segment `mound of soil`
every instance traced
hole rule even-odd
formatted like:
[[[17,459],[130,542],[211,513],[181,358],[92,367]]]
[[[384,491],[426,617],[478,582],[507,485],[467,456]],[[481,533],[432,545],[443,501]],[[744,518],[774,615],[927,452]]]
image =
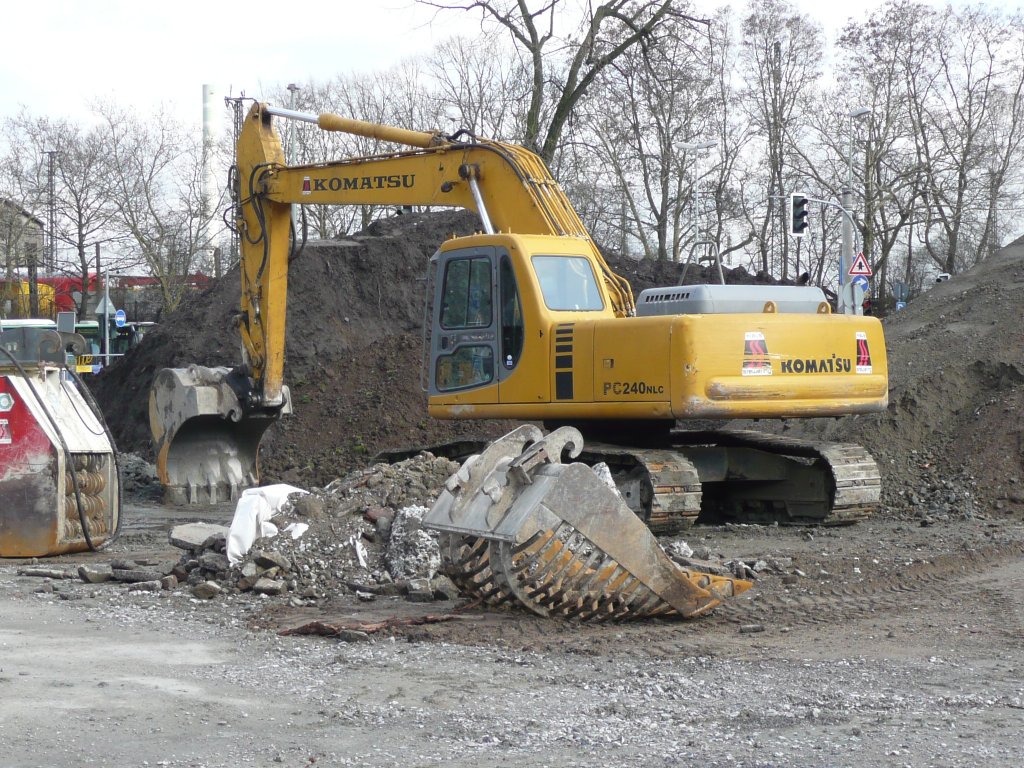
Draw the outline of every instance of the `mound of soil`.
[[[446,238],[479,230],[479,218],[461,211],[401,216],[375,223],[363,232],[343,240],[309,241],[290,265],[285,380],[291,389],[295,413],[270,428],[260,450],[263,479],[321,486],[360,465],[380,450],[441,443],[464,437],[494,437],[509,430],[511,423],[433,420],[427,417],[425,396],[419,388],[422,345],[423,282],[429,258]],[[191,295],[133,350],[94,381],[94,391],[121,451],[131,451],[152,459],[148,415],[148,392],[155,373],[163,367],[184,367],[190,364],[234,366],[241,362],[240,342],[233,324],[239,308],[240,279],[237,268],[202,293]]]
[[[914,508],[923,495],[945,494],[952,504],[966,506],[972,497],[992,510],[1024,511],[1024,321],[1020,299],[1024,289],[1024,241],[1022,237],[973,269],[946,282],[939,283],[884,321],[889,368],[890,402],[887,411],[876,415],[810,422],[795,427],[795,431],[864,444],[878,460],[883,473],[884,498],[890,508]]]
[[[511,422],[477,421],[444,422],[429,418],[420,385],[422,289],[428,259],[445,238],[480,229],[476,216],[461,211],[401,216],[375,223],[364,232],[343,240],[310,242],[291,264],[285,378],[291,389],[296,413],[273,426],[264,441],[261,462],[264,480],[319,487],[363,464],[378,451],[502,434],[512,427]],[[890,371],[890,405],[885,414],[784,424],[758,422],[757,428],[778,429],[865,444],[882,466],[886,504],[895,509],[914,507],[919,496],[943,490],[954,507],[962,490],[998,508],[1024,510],[1024,332],[1019,297],[1024,287],[1024,242],[1018,241],[970,272],[938,285],[885,321]],[[241,360],[233,319],[238,309],[239,281],[237,270],[182,304],[138,347],[94,381],[95,391],[120,448],[151,457],[147,410],[148,390],[156,370],[190,364],[235,365]],[[636,293],[648,286],[678,284],[683,267],[679,264],[610,258],[611,267],[630,281]],[[770,277],[729,269],[729,283],[774,283]],[[690,266],[686,282],[714,282],[710,270]]]

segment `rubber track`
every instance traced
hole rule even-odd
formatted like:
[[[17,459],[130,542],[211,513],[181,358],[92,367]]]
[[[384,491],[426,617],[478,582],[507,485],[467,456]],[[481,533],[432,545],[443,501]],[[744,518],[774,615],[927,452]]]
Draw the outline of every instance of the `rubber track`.
[[[587,443],[580,457],[585,463],[592,464],[602,461],[612,464],[625,465],[641,465],[647,473],[648,491],[652,493],[651,507],[643,518],[655,535],[672,535],[692,526],[699,515],[702,492],[699,478],[696,468],[683,454],[669,449],[639,449],[599,443]]]
[[[640,464],[646,469],[654,498],[645,519],[652,531],[660,535],[675,534],[693,525],[700,511],[701,489],[696,467],[677,448],[702,445],[719,445],[729,447],[746,447],[780,455],[801,458],[827,466],[830,473],[828,487],[834,489],[833,503],[827,515],[804,519],[786,519],[779,522],[827,525],[847,525],[866,519],[878,509],[881,496],[881,476],[876,462],[864,448],[855,444],[812,441],[745,430],[730,431],[676,431],[669,434],[668,445],[655,448],[630,447],[588,442],[580,458],[590,464],[602,461],[617,465]]]
[[[777,454],[821,461],[827,465],[831,473],[831,486],[835,492],[831,511],[827,517],[805,521],[810,523],[840,525],[854,523],[865,519],[877,511],[881,497],[881,475],[876,462],[866,449],[856,444],[813,441],[746,430],[716,432],[680,432],[672,433],[674,439],[680,435],[707,437],[709,443],[749,447]],[[693,444],[689,437],[686,442]]]

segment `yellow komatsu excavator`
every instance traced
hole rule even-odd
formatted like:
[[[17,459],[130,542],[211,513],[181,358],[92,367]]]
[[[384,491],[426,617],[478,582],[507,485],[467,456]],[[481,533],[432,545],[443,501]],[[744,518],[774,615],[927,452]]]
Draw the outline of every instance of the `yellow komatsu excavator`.
[[[835,315],[817,287],[695,285],[648,289],[635,300],[626,280],[612,272],[560,187],[537,156],[522,147],[461,134],[452,137],[361,122],[330,114],[308,115],[256,103],[248,113],[238,141],[234,180],[241,245],[241,367],[166,369],[158,374],[151,393],[150,416],[160,477],[171,500],[196,502],[233,497],[239,489],[255,482],[258,444],[266,426],[292,406],[282,377],[292,205],[316,204],[462,207],[479,213],[484,232],[447,240],[429,262],[427,286],[429,355],[425,355],[429,414],[440,419],[514,419],[579,430],[556,444],[573,446],[574,456],[589,464],[606,462],[627,507],[655,533],[678,531],[702,514],[729,519],[794,522],[852,522],[871,512],[879,503],[880,477],[873,459],[857,445],[807,442],[748,431],[676,430],[679,420],[791,419],[877,412],[887,405],[887,363],[881,324],[873,317]],[[533,433],[510,443],[522,454],[517,461],[506,444],[484,474],[480,466],[449,489],[447,531],[479,540],[483,527],[494,533],[495,496],[536,493],[535,474],[558,474],[563,487],[569,471]],[[314,121],[321,129],[372,137],[408,148],[375,156],[288,167],[272,118]],[[467,529],[452,510],[482,505],[481,492],[493,507]],[[508,570],[537,544],[528,535],[508,557]],[[467,570],[491,556],[462,546]],[[593,566],[580,572],[584,583],[599,583]],[[510,595],[507,578],[495,594]],[[536,563],[516,573],[534,573]]]

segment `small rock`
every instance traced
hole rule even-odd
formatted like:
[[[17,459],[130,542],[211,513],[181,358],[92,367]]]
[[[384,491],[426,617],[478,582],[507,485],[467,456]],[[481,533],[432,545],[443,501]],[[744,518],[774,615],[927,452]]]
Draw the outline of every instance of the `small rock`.
[[[199,558],[199,565],[202,569],[213,572],[224,572],[228,570],[230,566],[229,560],[225,554],[212,551],[205,551]]]
[[[259,578],[253,586],[253,591],[259,594],[264,594],[274,596],[282,594],[286,591],[286,586],[285,582],[268,578]]]
[[[179,582],[176,576],[172,574],[162,577],[160,582],[162,590],[171,591],[177,588]]]
[[[192,594],[197,598],[206,600],[211,599],[222,592],[222,588],[217,582],[211,581],[204,581],[195,585],[192,590]]]
[[[95,584],[107,582],[113,579],[112,569],[107,565],[83,565],[78,568],[78,576],[84,583]]]
[[[267,569],[278,568],[284,571],[289,571],[291,568],[291,562],[286,556],[274,551],[265,551],[257,550],[252,553],[250,558],[257,566]]]
[[[457,586],[447,576],[437,576],[430,581],[430,586],[433,591],[435,600],[455,600],[459,598],[461,594]]]
[[[740,626],[739,631],[742,634],[757,633],[765,631],[764,625],[760,624],[747,624]]]
[[[345,642],[366,642],[370,640],[370,635],[367,633],[362,631],[350,629],[342,629],[332,636],[336,639]]]
[[[129,588],[132,591],[136,591],[159,592],[163,590],[162,581],[160,580],[154,580],[150,581],[143,581],[130,583]]]
[[[202,549],[220,553],[225,553],[227,544],[227,536],[226,532],[214,532],[202,543]]]
[[[244,592],[252,590],[256,583],[260,580],[260,576],[255,574],[251,576],[243,576],[239,578],[236,585],[239,590],[240,591]]]
[[[695,554],[693,550],[685,541],[672,541],[665,548],[666,553],[675,560],[690,558]]]
[[[139,568],[125,569],[113,568],[111,573],[114,580],[124,583],[135,583],[151,581],[160,581],[164,574],[160,571],[156,570]]]
[[[711,559],[712,553],[709,547],[705,546],[699,546],[693,549],[692,557],[695,559],[707,561]]]
[[[306,494],[295,494],[290,497],[291,508],[294,514],[301,517],[310,518],[316,518],[323,517],[325,512],[323,500],[318,496],[312,493]]]
[[[412,602],[432,602],[434,599],[434,592],[428,579],[411,579],[408,583],[408,600]]]

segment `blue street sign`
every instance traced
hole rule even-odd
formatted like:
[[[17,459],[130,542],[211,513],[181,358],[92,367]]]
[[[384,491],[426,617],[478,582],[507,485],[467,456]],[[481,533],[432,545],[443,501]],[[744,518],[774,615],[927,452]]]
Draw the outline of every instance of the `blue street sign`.
[[[850,280],[854,283],[859,285],[865,293],[868,291],[868,286],[869,282],[867,277],[862,275],[858,275],[854,277]]]
[[[906,304],[906,302],[902,301],[897,301],[895,306],[897,310],[901,310],[905,308]]]
[[[126,323],[126,312],[122,309],[118,309],[114,314],[114,319],[115,325],[119,328],[123,327]]]

